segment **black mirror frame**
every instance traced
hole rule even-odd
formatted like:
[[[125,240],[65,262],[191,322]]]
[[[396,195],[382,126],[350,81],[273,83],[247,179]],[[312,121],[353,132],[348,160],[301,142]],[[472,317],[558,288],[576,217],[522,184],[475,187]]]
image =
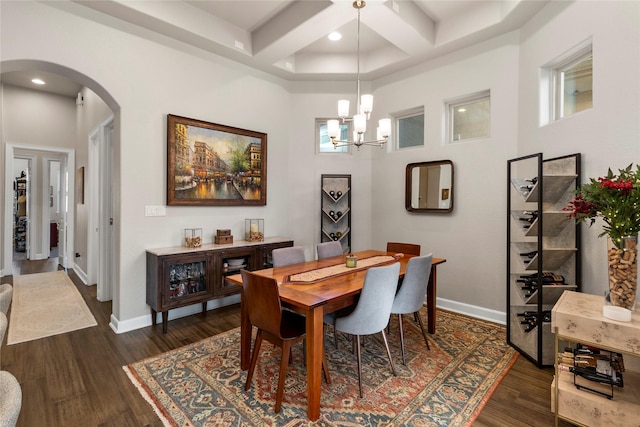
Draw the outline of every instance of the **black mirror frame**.
[[[454,166],[452,160],[441,160],[439,161],[422,162],[416,163],[411,163],[406,166],[405,185],[405,209],[410,212],[427,213],[448,213],[452,212],[454,204]],[[445,209],[423,208],[415,208],[411,206],[412,173],[412,170],[417,167],[432,166],[436,166],[439,165],[451,165],[451,187],[449,190],[449,196],[450,202],[449,207]]]

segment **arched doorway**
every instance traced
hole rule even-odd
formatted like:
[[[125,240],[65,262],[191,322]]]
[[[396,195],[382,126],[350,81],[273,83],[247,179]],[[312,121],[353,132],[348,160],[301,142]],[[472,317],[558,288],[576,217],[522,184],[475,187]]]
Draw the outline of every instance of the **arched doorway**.
[[[0,66],[3,72],[12,72],[32,70],[39,70],[60,75],[79,83],[100,99],[111,110],[110,121],[106,125],[108,133],[109,152],[101,151],[102,156],[97,160],[93,158],[94,165],[99,164],[103,170],[96,179],[109,180],[110,182],[95,183],[91,188],[99,190],[99,194],[94,194],[86,200],[98,205],[104,214],[100,216],[100,224],[92,223],[92,227],[99,226],[101,243],[94,246],[98,252],[97,256],[87,253],[83,255],[97,260],[93,268],[102,270],[104,277],[109,277],[111,289],[101,292],[101,300],[110,299],[112,294],[114,307],[118,306],[118,291],[114,285],[118,269],[118,259],[112,255],[117,252],[116,244],[118,240],[113,238],[113,221],[117,220],[113,211],[113,202],[118,196],[118,177],[111,173],[113,147],[119,145],[119,115],[120,107],[106,89],[89,77],[70,68],[44,61],[26,60],[1,61]],[[12,165],[15,150],[31,149],[63,153],[68,166],[66,172],[69,178],[69,214],[66,219],[67,230],[64,235],[68,240],[66,244],[67,261],[63,265],[72,267],[74,263],[78,238],[83,239],[82,245],[90,250],[87,240],[88,230],[78,233],[76,221],[73,212],[76,205],[77,164],[87,165],[87,146],[89,142],[89,133],[85,135],[78,134],[73,148],[48,147],[45,141],[36,145],[7,141],[3,141],[7,170],[13,170]],[[3,274],[11,274],[12,239],[5,237],[3,245]],[[13,205],[6,202],[3,211],[4,237],[12,236]],[[4,178],[5,194],[12,194],[13,181],[6,173]],[[76,151],[82,153],[83,158],[75,158]],[[86,284],[96,283],[92,281]]]

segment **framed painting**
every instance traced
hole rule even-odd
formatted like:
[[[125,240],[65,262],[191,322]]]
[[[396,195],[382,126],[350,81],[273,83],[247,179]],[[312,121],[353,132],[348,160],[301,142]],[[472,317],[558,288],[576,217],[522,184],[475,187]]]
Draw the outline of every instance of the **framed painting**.
[[[266,205],[267,163],[267,134],[173,115],[167,115],[167,205],[180,206],[217,206]]]

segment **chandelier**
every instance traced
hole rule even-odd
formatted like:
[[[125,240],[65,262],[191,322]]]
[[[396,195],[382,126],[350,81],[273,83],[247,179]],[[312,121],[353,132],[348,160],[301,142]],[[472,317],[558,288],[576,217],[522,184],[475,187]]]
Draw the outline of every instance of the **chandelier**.
[[[355,0],[352,6],[358,10],[357,23],[357,104],[356,113],[353,118],[349,118],[349,100],[338,100],[338,115],[340,119],[327,120],[327,128],[328,134],[335,148],[344,146],[355,145],[358,149],[363,145],[369,145],[382,147],[385,143],[391,131],[391,120],[387,118],[379,120],[376,136],[375,140],[365,140],[366,126],[373,108],[373,95],[367,94],[360,96],[360,11],[366,4],[364,0]],[[347,122],[353,122],[353,140],[341,140],[341,124]]]

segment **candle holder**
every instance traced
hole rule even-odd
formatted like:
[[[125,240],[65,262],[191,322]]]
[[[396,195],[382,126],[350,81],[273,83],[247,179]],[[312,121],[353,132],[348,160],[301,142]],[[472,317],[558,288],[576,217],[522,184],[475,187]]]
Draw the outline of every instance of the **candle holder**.
[[[202,246],[202,228],[188,228],[184,229],[184,233],[185,231],[184,240],[184,246],[188,248],[196,248]]]
[[[345,263],[346,267],[351,268],[355,268],[357,265],[357,256],[353,255],[354,254],[350,254],[345,257]]]
[[[251,242],[264,241],[264,219],[245,219],[245,240]]]

